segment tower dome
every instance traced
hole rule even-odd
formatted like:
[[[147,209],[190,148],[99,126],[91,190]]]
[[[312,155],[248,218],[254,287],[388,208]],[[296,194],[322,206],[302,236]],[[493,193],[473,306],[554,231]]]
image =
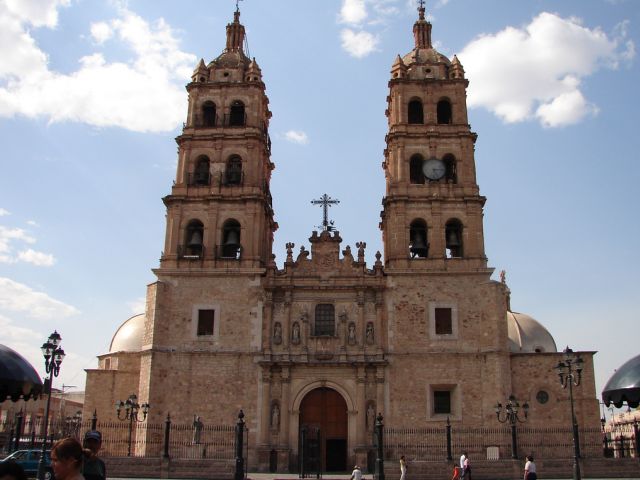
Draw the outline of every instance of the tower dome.
[[[536,320],[529,315],[508,310],[507,314],[509,345],[511,352],[518,353],[557,352],[557,346],[552,336],[546,328]]]
[[[124,322],[118,329],[114,335],[110,344],[109,353],[126,352],[139,352],[142,347],[142,339],[144,331],[145,315],[143,314],[139,314],[131,317]]]

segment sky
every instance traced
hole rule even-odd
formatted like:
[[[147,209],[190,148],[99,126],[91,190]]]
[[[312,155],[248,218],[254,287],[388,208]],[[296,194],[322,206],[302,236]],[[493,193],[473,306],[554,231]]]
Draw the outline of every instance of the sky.
[[[20,352],[44,375],[40,346],[54,329],[62,335],[66,358],[54,386],[84,387],[84,369],[97,366],[96,355],[108,352],[111,337],[122,322],[143,310],[146,285],[153,282],[164,242],[165,213],[161,198],[170,193],[177,162],[175,139],[186,118],[186,85],[200,57],[208,63],[223,52],[226,26],[232,19],[236,0],[0,0],[0,246],[0,342]],[[595,352],[596,387],[598,394],[618,366],[639,353],[637,336],[640,313],[640,270],[638,197],[640,136],[637,131],[640,27],[640,0],[432,0],[425,2],[436,49],[450,58],[456,53],[466,70],[470,124],[478,135],[475,156],[480,192],[487,197],[484,213],[485,245],[490,267],[506,271],[513,310],[529,314],[546,326],[561,348]],[[260,64],[270,100],[273,173],[271,188],[278,230],[275,236],[276,263],[282,267],[288,241],[309,248],[309,236],[322,222],[322,210],[309,202],[325,193],[341,201],[329,210],[345,246],[365,240],[369,265],[382,244],[378,223],[384,189],[383,159],[387,86],[393,61],[413,48],[412,26],[417,17],[416,0],[242,0],[241,21],[246,27],[249,53]]]

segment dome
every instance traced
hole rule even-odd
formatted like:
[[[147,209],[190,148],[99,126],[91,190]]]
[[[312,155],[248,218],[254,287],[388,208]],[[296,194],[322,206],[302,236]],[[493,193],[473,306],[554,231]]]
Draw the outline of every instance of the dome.
[[[20,399],[28,400],[30,397],[36,398],[42,393],[43,385],[38,373],[29,362],[14,350],[4,345],[0,344],[0,403],[9,397],[14,402]]]
[[[142,339],[144,331],[145,318],[145,314],[138,314],[125,321],[118,329],[112,339],[109,350],[109,353],[123,352],[137,352],[141,350],[142,346]]]
[[[516,353],[557,352],[557,348],[554,339],[547,329],[537,321],[531,317],[525,314],[516,312],[508,311],[507,316],[508,325],[509,345],[511,352]]]
[[[630,407],[635,408],[639,406],[640,402],[640,355],[637,355],[623,364],[620,368],[618,368],[608,381],[603,390],[602,395],[603,402],[608,406],[612,403],[619,408],[626,402]]]
[[[403,61],[405,65],[409,66],[415,63],[420,64],[436,64],[443,63],[450,66],[450,60],[445,56],[441,54],[433,48],[416,48],[403,57]]]

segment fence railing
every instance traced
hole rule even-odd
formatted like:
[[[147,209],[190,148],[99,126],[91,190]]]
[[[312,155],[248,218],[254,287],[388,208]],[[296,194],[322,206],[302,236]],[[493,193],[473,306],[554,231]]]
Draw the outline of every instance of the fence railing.
[[[512,454],[512,434],[510,426],[498,427],[451,427],[451,445],[448,449],[446,426],[423,428],[404,428],[384,427],[384,441],[385,459],[398,460],[402,454],[414,460],[439,461],[446,459],[449,451],[459,454],[464,451],[474,458],[510,458]],[[520,457],[530,454],[537,458],[555,458],[559,459],[572,458],[574,453],[572,427],[539,427],[517,426],[517,446]],[[582,458],[611,457],[609,450],[614,451],[616,457],[637,455],[635,439],[628,436],[616,445],[614,441],[606,441],[600,428],[579,428],[580,449]]]

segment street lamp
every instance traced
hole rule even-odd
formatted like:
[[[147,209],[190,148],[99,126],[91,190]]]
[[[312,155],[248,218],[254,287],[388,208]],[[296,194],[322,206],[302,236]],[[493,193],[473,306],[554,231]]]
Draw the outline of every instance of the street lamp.
[[[55,330],[48,338],[41,348],[45,363],[45,370],[48,376],[45,380],[45,392],[48,394],[45,412],[41,452],[40,458],[38,464],[38,469],[37,476],[38,480],[44,480],[45,472],[45,460],[48,429],[48,420],[50,408],[50,404],[53,378],[59,375],[61,364],[65,356],[64,350],[60,347],[61,337]]]
[[[573,434],[574,453],[573,474],[574,480],[581,480],[581,475],[579,461],[580,451],[578,425],[575,414],[573,392],[573,386],[580,386],[582,372],[584,365],[584,360],[578,355],[577,355],[567,346],[564,351],[564,361],[560,361],[555,368],[558,372],[559,380],[563,389],[569,387],[569,391]]]
[[[136,394],[131,394],[126,401],[119,401],[115,403],[116,408],[117,418],[122,421],[129,421],[128,456],[131,456],[132,436],[133,422],[140,423],[144,422],[147,416],[150,406],[148,403],[138,404]],[[142,410],[142,419],[137,418],[139,410]],[[123,413],[124,408],[124,415],[120,415]]]
[[[500,423],[504,423],[509,422],[511,427],[512,459],[518,459],[516,426],[518,422],[523,423],[527,421],[529,405],[526,401],[521,407],[514,395],[510,395],[505,406],[503,406],[499,401],[494,407],[497,418]],[[520,419],[520,413],[524,413],[524,419]]]

